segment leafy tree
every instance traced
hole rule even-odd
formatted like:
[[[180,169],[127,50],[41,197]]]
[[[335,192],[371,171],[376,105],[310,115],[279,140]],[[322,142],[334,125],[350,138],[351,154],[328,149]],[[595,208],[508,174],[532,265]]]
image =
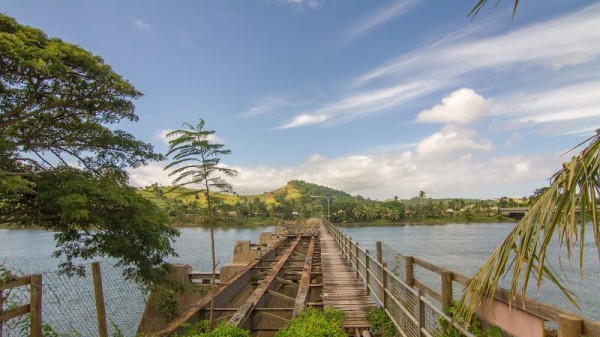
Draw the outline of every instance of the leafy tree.
[[[567,287],[548,265],[547,248],[551,244],[553,235],[557,235],[559,244],[566,246],[569,259],[572,258],[573,249],[579,247],[579,266],[583,276],[584,241],[586,224],[591,222],[596,249],[600,254],[600,227],[598,209],[598,191],[600,191],[600,129],[588,145],[578,156],[573,157],[570,162],[564,164],[562,169],[552,176],[550,186],[539,197],[522,219],[508,235],[500,246],[494,251],[469,282],[456,311],[468,321],[481,301],[485,297],[492,298],[500,278],[507,274],[511,273],[511,284],[508,297],[513,300],[520,286],[520,294],[525,296],[531,277],[536,277],[538,290],[545,279],[557,285],[572,304],[577,305]]]
[[[124,120],[137,121],[132,101],[141,96],[139,92],[98,57],[73,44],[66,43],[57,38],[49,38],[40,30],[18,24],[14,19],[0,13],[0,224],[36,225],[60,232],[55,236],[60,249],[55,255],[64,254],[68,259],[62,266],[71,272],[77,268],[72,261],[76,258],[112,257],[125,266],[128,275],[148,282],[155,280],[162,259],[173,252],[169,241],[178,233],[165,225],[167,220],[163,212],[134,193],[127,185],[126,168],[138,166],[163,157],[153,152],[152,146],[136,139],[131,135],[110,125]]]
[[[213,322],[213,317],[215,286],[215,271],[216,267],[214,235],[215,215],[215,210],[214,206],[217,201],[217,197],[213,192],[228,193],[233,192],[232,187],[223,177],[233,177],[237,175],[237,171],[220,165],[221,157],[230,153],[229,149],[224,149],[224,145],[213,143],[209,140],[209,136],[213,135],[216,131],[204,130],[204,120],[200,119],[199,123],[195,126],[187,123],[183,125],[185,129],[176,130],[166,134],[170,140],[167,156],[173,155],[173,161],[167,165],[164,169],[173,169],[168,176],[175,176],[173,183],[177,189],[189,185],[200,185],[207,204],[207,218],[210,229],[212,270],[211,281],[211,299],[209,321],[211,327]],[[183,191],[183,195],[191,193],[196,195],[197,191]]]
[[[534,204],[545,191],[549,189],[549,187],[544,187],[536,189],[535,189],[533,193],[529,198],[529,205],[530,205]]]

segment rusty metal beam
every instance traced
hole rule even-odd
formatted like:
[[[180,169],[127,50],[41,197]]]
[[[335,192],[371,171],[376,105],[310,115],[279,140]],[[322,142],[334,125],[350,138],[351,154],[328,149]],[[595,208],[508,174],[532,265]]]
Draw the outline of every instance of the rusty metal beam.
[[[305,262],[303,273],[299,283],[299,289],[295,301],[294,309],[292,317],[296,317],[298,315],[303,311],[306,306],[308,295],[312,269],[312,263],[315,247],[315,238],[312,236],[309,246],[306,257]]]
[[[285,252],[274,266],[269,274],[258,286],[246,301],[232,317],[228,323],[235,326],[241,327],[246,321],[253,309],[269,288],[274,279],[278,276],[282,268],[300,241],[300,237],[297,237],[290,245]]]
[[[287,296],[272,290],[267,290],[267,293],[278,298],[288,301],[293,302],[295,302],[295,299],[291,297]]]

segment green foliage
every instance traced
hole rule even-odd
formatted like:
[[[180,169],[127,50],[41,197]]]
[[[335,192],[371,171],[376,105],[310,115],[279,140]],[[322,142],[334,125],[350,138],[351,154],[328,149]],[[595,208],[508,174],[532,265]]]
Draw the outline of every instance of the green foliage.
[[[186,330],[182,336],[183,337],[250,337],[250,332],[241,328],[231,325],[227,324],[223,324],[219,325],[210,332],[209,325],[209,321],[204,320],[192,325],[187,324],[181,326]]]
[[[285,327],[278,331],[275,335],[275,337],[348,337],[342,326],[345,316],[343,311],[331,308],[326,308],[324,312],[318,310],[313,308],[308,308],[298,316],[287,323]]]
[[[216,131],[208,130],[203,130],[204,126],[204,122],[201,118],[199,122],[195,127],[185,122],[186,129],[176,130],[166,134],[169,139],[169,149],[167,156],[173,155],[173,161],[164,168],[174,170],[168,174],[175,177],[173,182],[176,188],[184,187],[191,184],[196,185],[200,184],[208,202],[209,212],[211,212],[210,207],[211,198],[210,191],[216,191],[224,193],[232,192],[232,187],[221,175],[228,177],[233,177],[237,175],[237,171],[225,167],[220,164],[221,157],[230,153],[230,150],[224,149],[224,145],[213,143],[209,140],[209,136],[213,135]]]
[[[100,58],[77,46],[46,36],[41,30],[20,25],[10,17],[0,14],[0,225],[38,226],[55,231],[58,250],[56,256],[65,255],[67,260],[60,267],[68,273],[81,272],[81,268],[73,262],[78,259],[89,259],[99,256],[115,258],[125,269],[125,275],[146,284],[161,279],[163,258],[174,253],[169,242],[178,232],[167,226],[168,217],[153,204],[139,196],[134,189],[127,187],[126,167],[135,167],[163,157],[153,152],[152,146],[111,125],[124,121],[137,121],[132,101],[142,95],[132,85],[117,74]],[[76,163],[72,168],[68,163]]]
[[[395,337],[398,335],[395,327],[393,323],[382,308],[370,308],[367,313],[367,319],[371,326],[370,332],[371,336],[376,337]]]
[[[211,294],[209,322],[212,327],[215,287],[215,274],[216,266],[214,232],[215,206],[221,203],[218,197],[210,192],[232,193],[232,185],[222,177],[233,177],[237,176],[237,171],[220,165],[221,157],[230,153],[230,150],[224,149],[224,145],[211,142],[209,138],[216,131],[204,130],[204,120],[200,119],[196,126],[186,123],[184,125],[185,129],[177,130],[168,133],[166,137],[170,138],[168,155],[173,155],[173,161],[167,165],[165,169],[172,169],[168,176],[176,176],[173,182],[175,185],[174,190],[191,184],[201,184],[207,208],[207,221],[210,226],[211,256]]]
[[[503,337],[501,329],[497,326],[491,326],[487,328],[482,328],[482,322],[476,316],[471,317],[468,325],[466,324],[464,325],[468,326],[468,331],[474,335],[480,337]],[[459,330],[455,328],[452,324],[442,317],[439,317],[440,328],[437,332],[436,337],[462,337],[463,335]],[[443,310],[448,315],[453,317],[456,312],[456,302],[450,307]]]
[[[578,255],[580,272],[583,278],[584,254],[585,245],[583,239],[586,234],[586,223],[591,222],[595,246],[595,250],[600,253],[600,224],[598,210],[598,191],[600,191],[600,130],[597,130],[596,135],[588,139],[589,143],[583,151],[563,165],[562,169],[554,174],[548,189],[543,192],[525,215],[485,262],[467,284],[457,310],[458,315],[467,319],[474,315],[476,309],[484,297],[493,297],[500,279],[510,274],[511,283],[508,295],[512,300],[518,292],[525,297],[531,279],[536,280],[538,290],[546,280],[556,285],[573,305],[577,306],[568,285],[552,267],[546,251],[556,241],[560,247],[564,245],[569,259]],[[578,254],[574,252],[579,247]]]
[[[151,145],[136,140],[131,134],[105,126],[122,120],[137,121],[132,100],[142,96],[133,86],[116,73],[100,58],[75,45],[64,42],[57,38],[49,38],[41,30],[20,25],[12,18],[0,14],[0,128],[2,132],[0,154],[11,158],[11,167],[1,167],[2,173],[16,174],[31,173],[52,166],[51,162],[76,160],[85,167],[96,172],[102,172],[109,168],[124,175],[123,167],[143,165],[147,160],[160,159],[160,155],[153,153]]]

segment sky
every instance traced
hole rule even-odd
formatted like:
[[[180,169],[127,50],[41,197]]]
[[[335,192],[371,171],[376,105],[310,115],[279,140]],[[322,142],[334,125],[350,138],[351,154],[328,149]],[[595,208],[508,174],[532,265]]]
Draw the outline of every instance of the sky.
[[[204,118],[206,129],[216,131],[214,139],[232,151],[221,163],[240,172],[231,182],[238,194],[256,194],[276,189],[295,178],[375,199],[410,198],[424,190],[429,197],[496,198],[504,196],[523,197],[548,184],[548,178],[582,149],[566,152],[595,134],[600,125],[600,2],[577,0],[522,0],[513,18],[512,0],[492,1],[474,17],[466,17],[475,1],[403,0],[262,0],[214,1],[102,0],[0,0],[0,12],[99,55],[117,72],[145,94],[135,102],[138,123],[121,123],[118,127],[153,145],[158,153],[168,152],[166,133]],[[130,170],[130,183],[135,186],[172,183],[161,162]]]

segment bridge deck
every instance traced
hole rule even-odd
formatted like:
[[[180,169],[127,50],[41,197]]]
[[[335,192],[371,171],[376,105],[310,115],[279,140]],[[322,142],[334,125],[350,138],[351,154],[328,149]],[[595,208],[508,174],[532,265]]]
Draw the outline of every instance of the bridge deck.
[[[374,307],[375,305],[372,299],[368,295],[364,286],[358,279],[355,272],[351,268],[348,262],[346,261],[334,239],[324,226],[321,226],[319,230],[321,249],[323,280],[323,303],[324,307],[332,307],[345,311],[346,315],[346,319],[343,326],[348,329],[365,328],[369,327],[370,325],[366,318],[366,309]]]

